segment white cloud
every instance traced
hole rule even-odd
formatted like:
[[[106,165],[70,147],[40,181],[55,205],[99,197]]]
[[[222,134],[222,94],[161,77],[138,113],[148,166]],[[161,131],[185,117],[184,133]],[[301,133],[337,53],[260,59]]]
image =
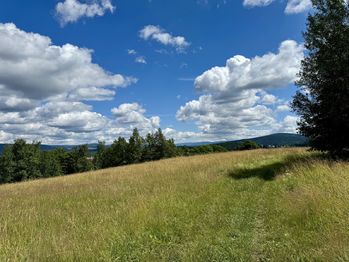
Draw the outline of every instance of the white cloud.
[[[279,112],[285,112],[289,111],[287,112],[291,111],[291,108],[288,106],[290,105],[284,104],[282,105],[277,106],[276,111]]]
[[[227,60],[226,65],[222,67],[215,67],[207,71],[195,79],[195,86],[197,90],[214,93],[221,93],[230,95],[234,95],[235,92],[240,92],[241,89],[253,89],[284,86],[295,81],[299,70],[301,61],[304,55],[303,52],[303,46],[296,43],[296,41],[288,40],[281,43],[278,54],[269,53],[260,57],[258,56],[250,59],[240,55],[237,55]]]
[[[266,6],[272,3],[275,0],[244,0],[243,5],[246,6],[252,6],[250,7],[257,6]]]
[[[55,127],[68,131],[72,131],[77,133],[82,132],[91,132],[100,130],[106,126],[107,121],[102,115],[95,112],[87,111],[80,112],[70,112],[61,114],[52,119],[48,121],[48,126]]]
[[[0,143],[7,143],[16,138],[23,138],[27,140],[39,140],[47,144],[75,144],[95,142],[99,139],[103,139],[110,143],[118,136],[127,136],[131,134],[133,128],[137,127],[144,133],[152,131],[160,125],[160,118],[156,116],[145,116],[145,110],[137,104],[129,104],[121,105],[113,111],[115,117],[108,117],[94,111],[92,107],[82,101],[91,100],[97,101],[113,99],[116,87],[124,87],[136,81],[134,78],[108,72],[98,65],[92,62],[92,51],[72,45],[54,46],[49,38],[38,34],[25,32],[19,29],[13,24],[0,24]]]
[[[77,0],[66,0],[63,2],[59,2],[56,6],[55,10],[61,26],[63,26],[69,23],[72,23],[77,21],[83,17],[91,18],[97,16],[103,16],[106,11],[114,12],[115,8],[112,4],[110,0],[94,0],[86,3],[82,3]]]
[[[213,140],[229,139],[233,139],[256,136],[271,133],[280,130],[291,122],[288,117],[283,123],[279,123],[277,115],[278,110],[274,110],[274,105],[283,102],[275,96],[266,92],[267,89],[278,87],[286,87],[291,84],[296,80],[296,76],[300,68],[300,63],[303,57],[303,47],[293,41],[289,40],[281,43],[278,53],[269,53],[260,57],[255,57],[250,59],[240,55],[236,56],[228,60],[225,66],[221,67],[214,67],[196,78],[195,83],[195,88],[204,93],[199,99],[190,101],[179,109],[176,116],[179,121],[194,121],[201,132],[207,137],[216,138]],[[294,128],[283,128],[286,130],[294,130]]]
[[[119,136],[127,137],[131,135],[133,128],[138,128],[143,135],[149,132],[152,132],[160,126],[160,118],[157,116],[145,117],[145,109],[136,103],[130,104],[121,104],[119,107],[112,109],[113,117],[109,118],[99,113],[93,111],[92,107],[80,102],[71,102],[55,101],[46,103],[31,110],[24,112],[0,112],[0,123],[2,128],[0,135],[0,143],[7,143],[16,138],[23,138],[29,140],[39,140],[47,144],[76,144],[96,142],[98,140],[104,140],[108,143],[110,143]]]
[[[24,108],[30,108],[37,100],[46,99],[92,100],[107,100],[114,96],[113,88],[120,87],[124,87],[136,81],[133,77],[125,77],[119,74],[111,74],[98,65],[92,62],[92,50],[75,46],[70,44],[66,44],[62,46],[53,45],[50,38],[34,33],[28,33],[19,29],[13,24],[0,24],[0,107],[7,107],[11,109],[17,105],[25,105]]]
[[[111,110],[115,118],[115,120],[120,126],[128,125],[132,128],[136,127],[144,130],[151,131],[154,129],[158,128],[160,125],[160,118],[156,116],[148,118],[144,115],[146,111],[142,106],[137,103],[124,103],[126,104],[122,104],[118,107]]]
[[[166,128],[163,130],[163,134],[168,138],[172,138],[174,139],[176,143],[187,142],[187,141],[194,142],[210,141],[211,137],[205,134],[197,132],[185,131],[178,131],[172,128]],[[211,141],[215,141],[217,140],[213,140]]]
[[[137,51],[133,49],[128,49],[127,52],[129,55],[136,55],[137,53]]]
[[[275,104],[277,101],[278,100],[277,97],[271,94],[265,94],[262,98],[261,102],[264,104],[268,105],[271,104]]]
[[[158,26],[150,25],[146,25],[139,33],[139,37],[145,40],[147,40],[151,39],[156,41],[164,45],[172,46],[176,48],[178,52],[179,51],[183,51],[191,44],[182,36],[174,36],[168,33],[160,27]]]
[[[288,14],[295,14],[303,12],[310,9],[312,6],[311,0],[287,0],[287,4],[285,9],[285,13]],[[247,7],[266,6],[270,5],[271,3],[275,1],[276,0],[244,0],[243,5]]]
[[[10,96],[5,94],[1,94],[2,92],[1,93],[2,90],[0,88],[0,111],[21,111],[28,110],[34,108],[37,104],[36,102],[30,99],[26,98],[22,98],[14,96]]]
[[[306,10],[310,9],[312,6],[311,0],[288,0],[288,2],[285,11],[286,14],[294,14],[303,12]]]
[[[140,57],[136,57],[135,60],[136,63],[147,64],[147,62],[144,56],[138,56]]]
[[[299,118],[295,116],[287,115],[280,124],[280,126],[278,130],[278,132],[292,133],[296,133],[297,131],[297,123],[299,120]]]

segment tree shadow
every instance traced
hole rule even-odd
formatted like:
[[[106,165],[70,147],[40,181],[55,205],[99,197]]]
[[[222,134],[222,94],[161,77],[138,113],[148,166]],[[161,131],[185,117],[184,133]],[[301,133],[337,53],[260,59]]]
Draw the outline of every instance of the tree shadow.
[[[320,154],[312,154],[314,155],[291,156],[286,157],[279,161],[270,164],[259,166],[252,168],[243,168],[232,170],[229,174],[230,177],[236,180],[246,179],[253,178],[258,178],[262,179],[266,181],[271,181],[275,179],[278,175],[282,173],[288,169],[292,166],[297,164],[301,162],[305,162],[317,159],[325,159],[324,155]]]

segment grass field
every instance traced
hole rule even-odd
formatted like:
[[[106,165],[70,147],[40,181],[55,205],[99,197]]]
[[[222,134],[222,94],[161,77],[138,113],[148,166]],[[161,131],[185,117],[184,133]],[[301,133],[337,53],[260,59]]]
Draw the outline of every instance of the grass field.
[[[303,149],[273,149],[226,153],[172,159],[64,177],[0,186],[0,261],[349,261],[349,163],[325,161],[316,154],[307,152]]]

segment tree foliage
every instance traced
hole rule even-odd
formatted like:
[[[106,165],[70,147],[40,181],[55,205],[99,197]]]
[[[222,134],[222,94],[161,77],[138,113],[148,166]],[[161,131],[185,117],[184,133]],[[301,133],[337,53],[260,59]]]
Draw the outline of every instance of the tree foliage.
[[[138,129],[134,129],[132,134],[128,141],[124,138],[119,137],[118,139],[114,141],[110,147],[107,147],[104,142],[99,142],[95,158],[95,164],[96,168],[105,168],[150,161],[158,160],[175,156],[177,155],[177,148],[173,139],[166,139],[160,128],[154,133],[148,133],[145,138],[140,136]]]
[[[219,145],[200,145],[202,146],[189,147],[183,146],[178,149],[179,150],[179,154],[183,156],[189,156],[193,155],[206,154],[222,152],[226,152],[229,151],[225,148]]]
[[[68,152],[62,148],[51,151],[41,151],[40,147],[40,143],[27,144],[25,140],[21,139],[18,139],[11,145],[6,146],[4,151],[0,158],[0,183],[7,183],[16,182],[33,179],[44,177],[51,177],[74,173],[87,171],[93,169],[93,164],[88,158],[89,154],[87,146],[80,146],[76,147],[70,152]]]
[[[300,115],[299,129],[300,133],[308,137],[313,148],[323,151],[327,151],[334,155],[341,155],[348,154],[349,144],[349,34],[349,11],[348,2],[341,0],[313,0],[314,12],[308,16],[307,30],[304,34],[307,55],[302,62],[302,66],[297,84],[300,88],[293,100],[292,105],[294,111]]]
[[[260,148],[260,144],[259,146],[256,142],[249,140],[245,140],[247,141],[244,141],[237,145],[238,146],[234,149],[237,150],[251,150]]]

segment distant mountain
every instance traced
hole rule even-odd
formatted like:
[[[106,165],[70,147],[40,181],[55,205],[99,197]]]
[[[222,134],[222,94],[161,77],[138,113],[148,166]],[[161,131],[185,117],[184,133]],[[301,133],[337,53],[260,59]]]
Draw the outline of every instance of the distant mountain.
[[[238,140],[234,141],[217,143],[217,145],[223,146],[224,147],[229,150],[232,150],[236,148],[238,144],[242,142],[247,140],[256,142],[258,144],[263,147],[272,147],[293,146],[305,146],[308,144],[308,140],[304,136],[297,134],[282,133],[278,133],[276,134],[275,134],[259,137],[247,139]]]
[[[223,142],[219,142],[215,141],[217,142],[197,142],[181,143],[175,144],[180,147],[182,146],[191,147],[201,146],[204,145],[208,145],[220,143],[224,143]]]
[[[40,145],[41,150],[46,151],[50,151],[59,148],[63,148],[68,151],[73,150],[71,149],[77,145]],[[97,149],[97,144],[88,144],[89,151],[92,152],[96,151]],[[6,145],[9,145],[7,144],[0,144],[0,154],[2,153]]]
[[[270,147],[293,146],[303,146],[307,144],[307,139],[303,136],[298,134],[282,133],[275,134],[259,137],[232,141],[222,142],[203,142],[189,143],[185,143],[177,144],[177,146],[183,146],[192,147],[204,145],[219,145],[224,147],[229,150],[235,149],[238,144],[244,141],[248,140],[253,141],[260,145],[264,147]]]

